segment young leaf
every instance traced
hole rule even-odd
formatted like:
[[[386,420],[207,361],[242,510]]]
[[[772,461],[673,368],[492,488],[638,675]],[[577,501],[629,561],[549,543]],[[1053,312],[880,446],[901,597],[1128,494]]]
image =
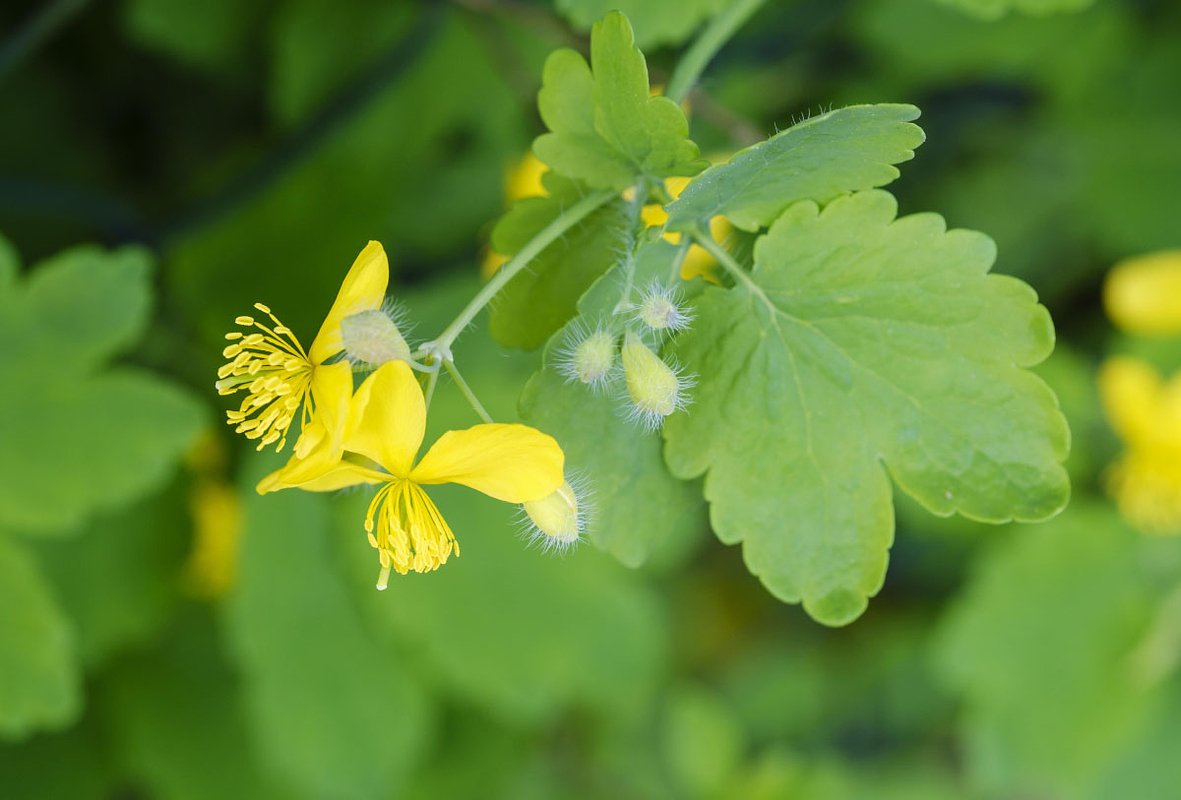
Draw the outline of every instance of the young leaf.
[[[100,371],[105,361],[139,337],[149,314],[150,290],[147,253],[129,248],[108,253],[92,248],[79,248],[62,254],[33,270],[31,276],[0,296],[0,387],[0,442],[0,521],[20,531],[47,532],[76,526],[97,510],[117,508],[160,482],[196,434],[204,418],[201,407],[186,394],[138,369],[124,368]]]
[[[883,186],[898,178],[899,172],[893,165],[913,158],[915,148],[925,141],[923,131],[911,122],[919,117],[919,109],[909,105],[884,104],[851,106],[807,119],[754,146],[742,150],[727,163],[712,167],[693,180],[669,208],[668,229],[683,230],[722,213],[737,227],[753,231],[766,226],[791,204],[805,198],[824,204],[842,194]]]
[[[68,623],[52,596],[50,588],[37,569],[34,560],[21,543],[0,532],[0,606],[4,615],[4,623],[0,630],[0,739],[23,738],[34,730],[61,727],[72,720],[80,709],[80,674],[72,652]]]
[[[591,38],[591,66],[574,50],[558,50],[545,63],[538,103],[541,116],[551,133],[541,135],[534,141],[534,153],[557,173],[586,182],[590,187],[623,189],[635,183],[640,176],[665,177],[695,175],[706,166],[696,145],[688,138],[688,123],[680,107],[667,97],[651,97],[645,57],[634,45],[634,36],[628,19],[619,12],[611,12],[593,27]]]
[[[597,210],[540,253],[531,264],[505,285],[491,309],[490,324],[493,337],[506,346],[535,349],[574,315],[577,301],[596,279],[617,262],[627,241],[625,203],[619,199]],[[559,178],[549,173],[543,179],[548,196],[525,198],[514,205],[499,221],[492,233],[493,250],[506,255],[514,254],[579,198],[585,190],[577,183]]]
[[[1049,355],[1054,338],[1051,320],[1029,286],[1009,277],[987,275],[996,248],[982,233],[946,229],[940,216],[925,213],[895,220],[896,202],[882,190],[839,198],[822,211],[807,201],[791,207],[755,245],[755,269],[732,289],[708,288],[698,303],[698,322],[677,341],[676,352],[701,378],[691,413],[672,415],[666,424],[666,458],[674,473],[686,479],[708,472],[704,488],[716,533],[726,543],[744,542],[745,563],[779,599],[802,604],[817,621],[838,626],[857,618],[883,581],[894,524],[890,479],[936,515],[958,514],[985,521],[1045,519],[1064,507],[1070,486],[1061,463],[1068,449],[1069,432],[1052,392],[1027,369]]]
[[[545,367],[532,377],[520,397],[522,419],[554,436],[562,446],[571,469],[585,473],[597,501],[586,530],[590,540],[628,566],[637,567],[654,554],[677,546],[676,540],[702,527],[702,503],[696,488],[671,476],[661,458],[659,437],[642,435],[621,419],[616,398],[593,393],[588,386],[568,380],[557,371],[556,362],[574,326],[592,326],[609,315],[619,299],[624,280],[618,268],[599,280],[579,303],[580,318],[552,337],[545,351]],[[674,249],[665,242],[642,247],[637,260],[637,283],[643,286],[645,273],[663,264],[666,275],[672,261],[664,255]]]
[[[555,4],[558,11],[580,30],[589,29],[594,22],[610,11],[617,10],[625,14],[634,29],[636,45],[643,48],[659,44],[680,44],[706,19],[727,5],[728,0],[556,0]]]

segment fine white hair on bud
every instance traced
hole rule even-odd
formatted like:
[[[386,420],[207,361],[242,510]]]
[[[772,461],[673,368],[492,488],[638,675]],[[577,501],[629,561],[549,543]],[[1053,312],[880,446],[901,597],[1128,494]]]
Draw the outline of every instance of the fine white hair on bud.
[[[568,478],[562,486],[545,497],[522,505],[524,531],[531,544],[535,544],[546,552],[562,552],[572,547],[581,540],[588,519],[590,508],[589,493],[585,479],[579,478]]]
[[[639,302],[635,307],[634,318],[652,330],[662,333],[675,333],[686,329],[694,319],[692,311],[682,305],[680,293],[676,288],[668,287],[657,281],[653,281],[642,294]]]
[[[570,328],[563,347],[559,353],[558,370],[566,377],[568,382],[578,381],[589,386],[593,389],[601,389],[607,385],[615,369],[617,349],[616,336],[599,324],[592,332],[581,321]]]
[[[363,311],[344,317],[341,323],[342,338],[347,357],[355,365],[376,367],[389,361],[398,360],[409,361],[411,357],[410,348],[398,325],[399,310],[393,306],[383,306],[383,308]]]
[[[622,360],[628,398],[627,418],[651,430],[659,429],[666,417],[690,404],[687,392],[696,383],[692,377],[682,374],[678,368],[667,363],[645,343],[641,337],[629,331],[626,336],[622,351]]]

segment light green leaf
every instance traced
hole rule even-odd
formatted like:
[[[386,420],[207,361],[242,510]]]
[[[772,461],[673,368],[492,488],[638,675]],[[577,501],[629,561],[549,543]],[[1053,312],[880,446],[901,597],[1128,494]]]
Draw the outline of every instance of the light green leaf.
[[[101,371],[102,362],[140,336],[146,322],[150,297],[147,255],[141,250],[127,249],[107,253],[93,248],[79,248],[59,255],[34,270],[26,281],[0,297],[0,385],[5,386],[0,402],[0,522],[20,531],[51,532],[76,526],[98,510],[116,508],[160,483],[197,433],[205,414],[187,394],[141,371],[129,368]]]
[[[722,213],[738,228],[753,231],[766,226],[795,201],[808,199],[824,204],[842,194],[883,186],[898,178],[899,172],[893,165],[910,160],[925,137],[921,129],[911,122],[919,117],[919,109],[909,105],[883,104],[850,106],[807,119],[758,144],[740,151],[727,163],[712,167],[691,182],[669,208],[668,229],[683,230]]]
[[[69,626],[31,556],[20,543],[0,532],[0,607],[3,611],[4,624],[0,629],[0,738],[19,739],[36,730],[61,728],[74,720],[80,709],[80,678],[72,650]]]
[[[935,0],[941,4],[955,7],[973,16],[988,20],[998,19],[1012,11],[1018,12],[1032,16],[1046,16],[1054,14],[1080,11],[1092,5],[1095,0]]]
[[[545,367],[531,378],[520,397],[522,419],[555,437],[563,448],[570,471],[585,477],[594,499],[594,511],[588,521],[586,534],[594,543],[631,567],[639,566],[653,556],[667,555],[688,545],[704,527],[702,501],[697,487],[670,476],[662,458],[659,436],[645,434],[624,421],[616,398],[593,392],[586,385],[569,381],[557,371],[557,363],[573,329],[592,327],[608,317],[618,301],[624,281],[618,268],[599,280],[579,303],[580,317],[552,337],[546,349]],[[667,242],[643,247],[637,259],[637,284],[644,285],[647,277],[664,268],[666,276],[673,249]]]
[[[330,542],[328,497],[292,491],[249,499],[246,504],[246,523],[240,566],[240,582],[227,606],[230,643],[249,687],[246,702],[259,751],[271,767],[275,778],[310,797],[376,797],[396,790],[420,755],[427,713],[421,690],[396,654],[367,629],[347,593]]]
[[[589,30],[593,23],[612,10],[620,11],[627,17],[634,29],[637,47],[646,48],[652,45],[682,43],[706,19],[727,5],[727,0],[556,0],[556,9],[580,30]]]
[[[688,138],[688,123],[680,107],[667,97],[650,97],[647,68],[643,54],[634,46],[633,32],[626,17],[613,11],[593,26],[591,38],[591,66],[574,50],[558,50],[546,61],[538,103],[542,118],[551,132],[540,136],[534,141],[534,153],[558,174],[580,180],[595,188],[627,188],[643,175],[659,178],[694,175],[706,166],[696,145]]]
[[[1110,506],[1076,502],[1060,519],[1036,528],[1014,530],[1011,540],[992,553],[945,620],[937,640],[936,661],[942,678],[962,695],[965,709],[962,725],[970,776],[985,795],[1079,797],[1140,734],[1168,687],[1148,681],[1137,668],[1135,650],[1148,628],[1155,593],[1146,568],[1158,559],[1147,558],[1146,541],[1124,525]],[[1179,542],[1171,541],[1172,561],[1176,563]]]
[[[429,492],[457,538],[462,552],[434,573],[393,576],[385,593],[372,589],[378,569],[376,552],[368,545],[362,525],[369,495],[357,495],[339,506],[337,541],[353,569],[355,590],[375,619],[426,664],[432,678],[456,695],[516,724],[543,725],[575,705],[617,718],[643,713],[666,645],[664,629],[654,597],[624,568],[591,548],[579,548],[561,558],[527,546],[510,521],[515,509],[460,486],[431,487]]]
[[[534,350],[574,315],[577,301],[593,282],[618,260],[621,249],[626,246],[627,206],[620,200],[608,204],[590,215],[543,251],[502,289],[492,307],[490,322],[492,335],[503,345]],[[526,198],[515,204],[498,223],[492,234],[493,250],[506,255],[514,254],[579,198],[583,190],[578,184],[547,174],[544,180],[549,196]]]
[[[192,539],[188,520],[184,514],[184,496],[174,489],[112,515],[101,515],[86,526],[78,537],[45,539],[34,545],[44,571],[76,632],[76,648],[82,661],[89,666],[97,665],[117,650],[148,640],[161,628],[177,597],[180,569]]]
[[[995,255],[993,243],[979,232],[947,230],[937,214],[921,214],[895,220],[896,203],[888,193],[874,190],[835,200],[821,213],[812,201],[790,208],[755,245],[755,269],[732,289],[708,288],[700,299],[697,324],[679,339],[674,351],[701,377],[695,406],[666,422],[666,458],[674,474],[687,479],[707,473],[704,490],[715,531],[724,543],[743,543],[747,565],[780,600],[802,603],[815,620],[835,625],[853,621],[882,584],[894,525],[890,479],[936,515],[959,514],[984,521],[1037,520],[1053,515],[1065,505],[1070,486],[1061,463],[1069,447],[1069,430],[1048,387],[1024,368],[1045,359],[1054,344],[1052,322],[1030,288],[1014,278],[987,275]]]

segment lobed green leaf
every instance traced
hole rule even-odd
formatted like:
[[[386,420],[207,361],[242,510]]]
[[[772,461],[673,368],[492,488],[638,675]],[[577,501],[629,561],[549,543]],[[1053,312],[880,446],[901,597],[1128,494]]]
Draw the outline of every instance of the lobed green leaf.
[[[894,104],[850,106],[807,119],[758,144],[740,151],[729,162],[711,167],[691,182],[668,208],[668,229],[684,231],[720,214],[742,229],[753,231],[768,225],[791,204],[807,198],[823,205],[841,194],[883,186],[900,176],[894,165],[913,158],[915,148],[925,141],[923,131],[911,122],[921,114],[915,106]]]
[[[675,352],[701,376],[696,406],[666,422],[666,458],[674,474],[688,479],[706,473],[704,490],[716,534],[726,543],[743,542],[746,564],[779,599],[802,604],[817,621],[838,626],[857,618],[882,584],[894,527],[890,479],[930,511],[992,522],[1047,519],[1065,506],[1070,487],[1062,463],[1069,446],[1069,431],[1053,394],[1040,379],[1023,368],[1044,360],[1054,345],[1052,322],[1030,288],[1012,277],[987,275],[995,255],[993,243],[979,232],[946,229],[939,215],[924,214],[895,219],[896,201],[884,191],[871,191],[837,199],[822,211],[813,202],[790,207],[755,244],[755,269],[732,289],[708,288],[698,302],[698,323],[676,342]]]
[[[592,187],[622,189],[634,184],[641,175],[657,178],[695,175],[706,166],[696,145],[688,138],[688,124],[682,109],[669,98],[650,96],[648,73],[644,56],[635,46],[631,25],[623,14],[613,11],[594,25],[591,37],[591,65],[573,50],[559,50],[549,57],[543,71],[543,84],[537,99],[540,113],[550,133],[539,136],[533,144],[534,153],[560,175],[579,180]]]
[[[205,418],[201,407],[186,393],[140,370],[125,368],[102,371],[103,362],[136,340],[143,332],[150,308],[149,263],[144,250],[126,249],[108,253],[94,248],[77,248],[50,259],[0,297],[0,337],[7,343],[0,356],[0,442],[0,522],[18,530],[43,533],[73,528],[98,510],[116,508],[160,483],[195,436]]]
[[[5,619],[0,639],[0,738],[22,739],[35,730],[61,728],[72,722],[80,710],[81,678],[72,650],[70,626],[52,595],[52,591],[37,569],[35,561],[22,544],[0,532],[0,605]]]

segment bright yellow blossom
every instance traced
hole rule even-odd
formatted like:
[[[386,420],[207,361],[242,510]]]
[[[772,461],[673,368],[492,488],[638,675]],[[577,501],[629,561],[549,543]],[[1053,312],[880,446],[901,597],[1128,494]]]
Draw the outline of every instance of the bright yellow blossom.
[[[1161,335],[1181,333],[1181,250],[1159,252],[1125,260],[1112,269],[1108,276],[1104,290],[1104,301],[1109,317],[1122,329],[1134,334]]]
[[[296,455],[303,457],[324,436],[325,428],[315,423],[316,409],[338,393],[342,375],[350,369],[347,363],[326,367],[324,363],[344,352],[342,322],[347,316],[381,308],[388,283],[388,259],[380,243],[371,240],[358,256],[345,278],[337,297],[310,348],[306,352],[289,328],[282,324],[267,306],[257,302],[255,308],[270,319],[269,323],[244,314],[234,321],[247,332],[235,331],[225,335],[231,343],[222,352],[227,361],[218,371],[217,389],[222,396],[244,391],[246,395],[238,409],[227,411],[227,422],[249,438],[259,440],[258,449],[277,443],[277,452],[285,445],[288,430],[297,413],[301,413],[301,436],[295,446]]]
[[[1146,531],[1158,533],[1181,533],[1181,371],[1166,382],[1149,363],[1131,357],[1116,357],[1108,360],[1102,367],[1099,378],[1100,391],[1109,420],[1126,445],[1126,450],[1111,467],[1108,474],[1109,486],[1124,516]]]
[[[541,500],[564,484],[562,451],[552,437],[520,424],[481,424],[465,430],[445,432],[415,465],[425,432],[426,407],[422,389],[405,361],[389,361],[366,378],[352,398],[343,423],[344,458],[331,465],[320,461],[318,474],[294,474],[306,465],[292,464],[265,478],[258,488],[261,493],[291,487],[314,491],[329,491],[360,484],[381,484],[368,509],[365,525],[371,545],[379,551],[380,569],[377,588],[385,589],[391,569],[400,573],[433,571],[460,549],[450,528],[422,486],[457,482],[500,500],[516,504]]]

